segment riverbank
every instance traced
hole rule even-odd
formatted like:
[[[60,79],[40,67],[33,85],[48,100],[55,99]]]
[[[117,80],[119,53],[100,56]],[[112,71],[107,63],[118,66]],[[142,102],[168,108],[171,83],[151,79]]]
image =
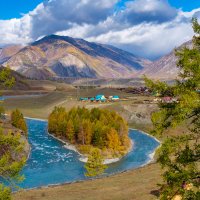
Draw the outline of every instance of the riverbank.
[[[79,152],[75,145],[73,145],[62,139],[57,137],[52,134],[51,134],[48,132],[49,135],[55,139],[58,140],[64,144],[65,144],[64,147],[69,150],[71,150],[77,153],[81,156],[79,159],[79,161],[86,163],[88,159],[89,158],[85,155]],[[115,163],[121,160],[124,156],[123,156],[119,158],[104,159],[104,160],[103,164],[107,164],[105,165]],[[134,143],[133,142],[130,138],[131,145],[126,154],[127,155],[133,148]]]
[[[112,176],[106,177],[100,179],[81,181],[74,183],[63,184],[58,186],[52,186],[31,190],[23,191],[13,194],[13,200],[32,200],[30,199],[39,200],[66,200],[81,200],[85,199],[90,200],[107,200],[128,200],[132,199],[136,200],[147,199],[156,199],[156,195],[158,194],[157,188],[157,183],[162,181],[161,175],[160,177],[161,171],[159,164],[150,164],[143,167],[118,174]]]

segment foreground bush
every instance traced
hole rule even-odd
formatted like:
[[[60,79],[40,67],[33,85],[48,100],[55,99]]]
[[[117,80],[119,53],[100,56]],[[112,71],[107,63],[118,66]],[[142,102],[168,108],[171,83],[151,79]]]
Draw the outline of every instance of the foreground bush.
[[[27,133],[27,127],[26,122],[22,113],[17,109],[16,110],[12,112],[11,117],[11,122],[14,127],[18,128],[26,133]]]

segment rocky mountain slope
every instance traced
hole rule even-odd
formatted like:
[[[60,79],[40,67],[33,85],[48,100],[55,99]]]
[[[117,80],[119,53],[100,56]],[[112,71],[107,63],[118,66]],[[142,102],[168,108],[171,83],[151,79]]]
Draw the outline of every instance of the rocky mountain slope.
[[[11,69],[16,71],[22,74],[27,77],[37,79],[60,78],[70,77],[79,78],[116,78],[133,77],[139,71],[143,70],[148,67],[151,63],[150,61],[145,59],[139,58],[130,53],[111,46],[94,43],[91,43],[81,39],[76,39],[69,37],[60,36],[54,35],[44,37],[40,40],[33,43],[32,44],[21,49],[15,54],[3,63],[4,66],[9,65]]]
[[[177,78],[180,71],[181,70],[177,68],[177,61],[178,59],[175,54],[175,51],[172,51],[171,53],[150,64],[149,67],[145,69],[138,73],[138,76],[142,74],[146,74],[148,76],[152,78],[161,79],[173,79]],[[178,49],[180,49],[184,47],[191,48],[192,46],[192,41],[189,41],[180,46]]]
[[[8,60],[14,55],[18,52],[20,52],[18,51],[24,47],[20,45],[11,45],[13,46],[9,46],[2,48],[0,48],[0,64],[1,64],[7,61]]]
[[[82,78],[101,79],[124,79],[139,78],[144,74],[151,78],[160,79],[176,79],[180,70],[176,66],[177,58],[174,51],[154,62],[152,62],[146,59],[140,58],[132,54],[112,46],[89,42],[82,39],[77,39],[65,36],[49,35],[25,47],[15,45],[0,49],[0,63],[4,66],[9,65],[11,69],[29,78],[38,79],[54,79],[73,78],[78,79]],[[178,48],[181,48],[185,46],[191,47],[193,42],[189,41]]]

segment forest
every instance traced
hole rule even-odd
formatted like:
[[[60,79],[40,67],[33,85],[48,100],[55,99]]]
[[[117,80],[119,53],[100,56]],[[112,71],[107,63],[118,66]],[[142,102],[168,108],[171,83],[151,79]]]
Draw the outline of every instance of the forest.
[[[100,149],[102,153],[106,158],[111,157],[119,157],[126,154],[131,145],[130,140],[128,136],[128,126],[126,121],[119,115],[116,112],[102,109],[94,108],[90,110],[84,108],[76,107],[78,108],[73,108],[68,112],[62,107],[55,107],[53,111],[49,116],[48,121],[48,131],[52,134],[67,141],[76,146],[81,153],[88,154],[93,147]]]

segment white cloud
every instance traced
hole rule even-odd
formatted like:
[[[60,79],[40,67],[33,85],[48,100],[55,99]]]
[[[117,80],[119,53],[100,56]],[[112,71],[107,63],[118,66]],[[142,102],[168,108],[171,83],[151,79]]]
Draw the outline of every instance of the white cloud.
[[[73,25],[77,25],[92,24],[97,24],[101,21],[106,20],[108,16],[112,14],[114,6],[119,0],[97,0],[99,1],[91,0],[52,0],[47,3],[43,5],[31,14],[32,20],[32,27],[31,36],[35,39],[41,35],[45,35],[73,27]]]
[[[168,1],[164,0],[136,0],[132,1],[128,1],[126,4],[126,9],[120,12],[118,18],[121,21],[132,24],[138,24],[144,22],[151,22],[160,23],[168,21],[174,19],[176,16],[178,11],[174,8],[169,5]]]
[[[31,38],[29,37],[30,29],[30,16],[28,15],[26,15],[19,19],[4,20],[0,20],[0,42],[1,46],[9,44],[25,44],[31,41]]]
[[[129,51],[144,57],[153,58],[163,55],[169,52],[175,47],[192,38],[193,32],[191,26],[191,20],[192,16],[200,16],[200,9],[197,9],[190,12],[184,12],[171,7],[166,0],[136,0],[128,2],[123,10],[114,13],[115,4],[120,0],[51,0],[40,4],[33,10],[19,19],[4,20],[0,20],[0,45],[10,44],[11,43],[27,43],[43,36],[56,33],[61,35],[65,35],[82,38],[95,42],[111,44]]]

